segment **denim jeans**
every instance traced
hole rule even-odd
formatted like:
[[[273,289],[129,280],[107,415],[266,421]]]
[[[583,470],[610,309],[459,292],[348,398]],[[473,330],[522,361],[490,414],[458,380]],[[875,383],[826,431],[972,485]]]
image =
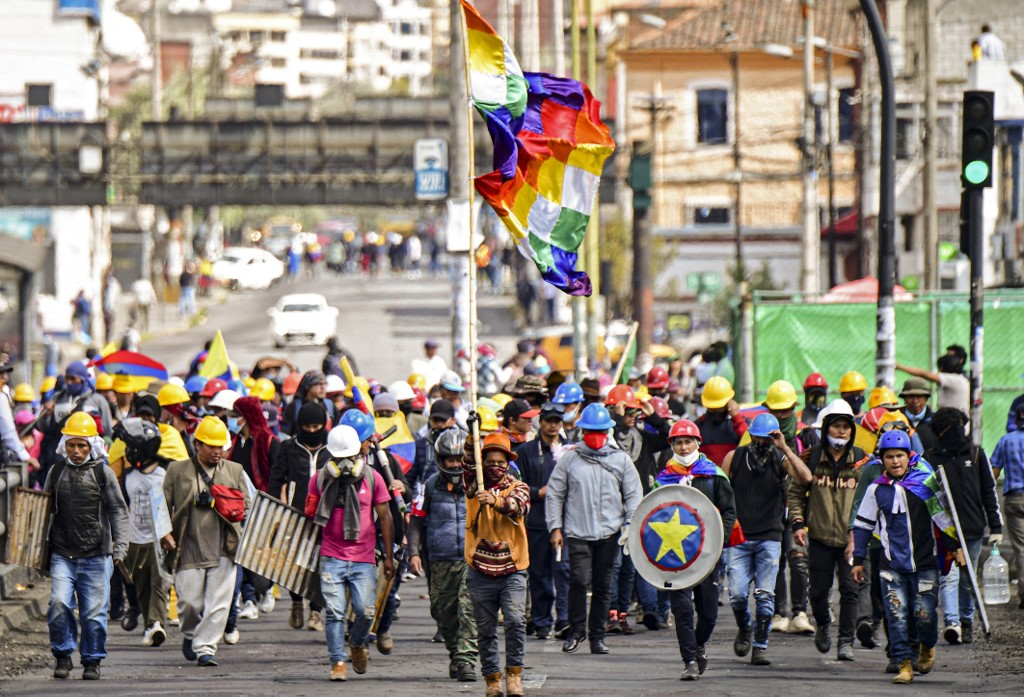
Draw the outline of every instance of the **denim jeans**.
[[[915,617],[920,644],[928,649],[936,646],[938,635],[937,612],[939,578],[937,570],[919,571],[915,573],[901,573],[883,568],[879,573],[885,607],[890,643],[890,657],[897,662],[913,659],[914,653],[909,637],[908,618],[911,614]]]
[[[637,573],[635,581],[637,595],[644,615],[649,614],[654,614],[660,622],[667,622],[670,611],[670,599],[667,591],[657,589]]]
[[[745,626],[750,626],[749,597],[752,584],[756,608],[756,617],[770,619],[774,613],[774,588],[780,562],[782,545],[780,541],[760,540],[752,540],[730,548],[728,570],[730,603],[739,621],[743,620]],[[765,644],[756,648],[766,648]]]
[[[620,613],[627,613],[632,603],[634,583],[636,576],[635,567],[630,557],[622,554],[621,547],[618,551],[611,579],[610,598],[611,596],[610,610],[614,610]]]
[[[563,550],[562,561],[556,561],[554,549],[550,542],[550,535],[546,530],[528,530],[530,565],[528,570],[530,594],[532,599],[532,621],[536,628],[552,627],[552,608],[554,605],[556,621],[560,623],[568,623],[569,562],[567,549]]]
[[[350,642],[353,647],[362,647],[368,643],[369,630],[373,620],[376,596],[376,569],[375,564],[345,561],[330,557],[320,556],[321,589],[325,602],[325,631],[330,659],[332,664],[346,660],[345,631],[345,613],[350,595],[355,618],[350,631]]]
[[[228,615],[225,631],[230,631],[237,628],[237,619],[240,605],[243,601],[240,595],[243,583],[243,568],[238,565],[236,573],[236,580]]]
[[[527,572],[523,570],[506,576],[496,577],[487,576],[470,567],[467,571],[467,587],[472,601],[477,628],[477,641],[482,672],[485,676],[501,672],[497,632],[499,610],[503,613],[505,642],[505,667],[523,667],[525,656],[525,609],[527,582]]]
[[[940,584],[940,595],[945,625],[959,625],[965,622],[973,622],[975,611],[974,598],[969,576],[966,569],[962,570],[954,564],[947,575],[941,577]],[[977,573],[978,569],[977,565],[980,555],[983,539],[966,539],[967,552]]]
[[[106,657],[107,617],[110,600],[109,580],[113,571],[113,557],[109,555],[72,559],[53,553],[50,566],[51,582],[51,594],[47,618],[49,629],[52,655],[56,657],[70,656],[79,647],[78,632],[74,611],[77,606],[82,631],[80,651],[82,663],[98,662]]]

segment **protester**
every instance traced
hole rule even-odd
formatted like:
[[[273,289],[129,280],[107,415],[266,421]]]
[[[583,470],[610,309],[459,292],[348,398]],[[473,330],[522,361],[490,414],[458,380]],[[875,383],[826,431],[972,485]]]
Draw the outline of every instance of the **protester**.
[[[991,462],[994,479],[1003,474],[1004,516],[1007,536],[1010,542],[1010,554],[1007,559],[1016,570],[1018,601],[1018,608],[1024,609],[1024,405],[1015,414],[1015,429],[1000,438],[993,452]]]
[[[949,407],[957,409],[965,415],[970,414],[970,383],[967,377],[963,374],[962,366],[955,354],[947,353],[937,358],[937,373],[897,363],[896,370],[902,371],[917,378],[929,381],[938,385],[937,408]]]

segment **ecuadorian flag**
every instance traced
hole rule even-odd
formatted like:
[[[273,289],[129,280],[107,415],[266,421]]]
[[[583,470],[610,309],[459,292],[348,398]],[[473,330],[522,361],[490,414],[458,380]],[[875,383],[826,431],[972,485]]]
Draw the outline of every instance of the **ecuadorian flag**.
[[[217,330],[205,360],[199,370],[199,375],[208,379],[219,378],[227,381],[240,379],[240,375],[236,364],[229,359],[225,343],[221,331]]]

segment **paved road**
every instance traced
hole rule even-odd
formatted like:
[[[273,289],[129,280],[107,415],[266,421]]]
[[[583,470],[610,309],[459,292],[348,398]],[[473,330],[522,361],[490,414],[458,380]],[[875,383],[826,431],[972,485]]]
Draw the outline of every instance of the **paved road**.
[[[369,673],[359,677],[350,670],[348,683],[329,683],[324,634],[287,628],[288,601],[258,621],[241,621],[241,643],[219,648],[217,669],[201,669],[181,658],[178,634],[172,629],[167,644],[157,650],[140,646],[140,631],[128,635],[116,626],[111,628],[102,680],[98,684],[79,682],[80,668],[71,683],[56,683],[52,678],[45,623],[40,620],[10,635],[17,645],[6,644],[0,656],[18,656],[28,672],[0,684],[0,695],[52,695],[64,692],[104,695],[216,694],[221,695],[310,695],[347,693],[367,695],[421,696],[425,694],[483,694],[483,681],[463,685],[446,679],[447,659],[442,646],[428,642],[434,630],[426,601],[420,598],[426,584],[419,580],[403,585],[400,619],[394,628],[395,652],[383,657],[372,648]],[[657,695],[689,693],[723,695],[876,695],[884,693],[943,695],[952,693],[1021,694],[1021,651],[1019,634],[997,643],[955,647],[939,646],[937,670],[906,688],[895,688],[881,671],[885,662],[883,651],[857,649],[855,663],[841,663],[817,653],[810,637],[773,636],[770,667],[754,667],[731,653],[734,622],[724,612],[709,651],[711,662],[707,673],[698,683],[680,683],[681,667],[673,631],[647,632],[641,628],[632,637],[610,637],[611,654],[601,658],[582,653],[569,656],[560,652],[560,642],[528,639],[526,684],[529,695]],[[1024,612],[1008,609],[995,612],[997,627],[1022,622]],[[25,646],[32,646],[35,652],[25,656]]]
[[[326,351],[321,347],[275,349],[270,338],[267,310],[275,304],[280,296],[288,293],[321,292],[339,312],[337,333],[345,347],[355,356],[360,373],[387,383],[408,376],[410,359],[422,357],[422,341],[432,336],[441,342],[441,355],[451,362],[451,288],[447,279],[424,278],[413,280],[385,276],[375,279],[359,276],[340,276],[326,272],[321,279],[300,281],[290,284],[282,282],[267,290],[230,292],[223,302],[210,304],[206,324],[189,329],[181,329],[144,342],[142,351],[165,364],[172,374],[186,371],[190,360],[218,328],[223,332],[231,360],[247,371],[260,356],[287,355],[304,370],[318,368]],[[480,340],[495,343],[501,357],[512,355],[516,339],[507,307],[512,301],[511,296],[479,295]]]

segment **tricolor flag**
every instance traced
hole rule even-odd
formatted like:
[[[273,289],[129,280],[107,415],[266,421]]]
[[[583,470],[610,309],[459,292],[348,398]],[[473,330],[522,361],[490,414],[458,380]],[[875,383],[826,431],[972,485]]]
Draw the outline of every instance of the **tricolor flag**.
[[[603,164],[614,148],[614,142],[599,116],[600,104],[581,82],[544,73],[523,73],[510,47],[470,4],[461,2],[466,21],[471,98],[487,124],[494,146],[493,171],[475,179],[475,188],[491,206],[516,240],[520,252],[535,262],[544,280],[570,295],[591,295],[592,286],[586,273],[575,270],[577,254],[596,200]]]
[[[164,365],[143,354],[124,350],[119,350],[105,355],[88,363],[106,373],[113,375],[124,375],[136,378],[145,378],[149,380],[168,380],[168,373]]]
[[[397,461],[406,475],[411,468],[415,457],[415,440],[406,422],[405,416],[402,412],[398,412],[390,417],[375,417],[376,432],[384,434],[394,425],[395,431],[386,439],[380,443]]]
[[[208,379],[219,378],[227,381],[240,379],[240,375],[236,364],[229,359],[224,340],[221,331],[218,329],[212,342],[205,361],[203,361],[197,374]]]

